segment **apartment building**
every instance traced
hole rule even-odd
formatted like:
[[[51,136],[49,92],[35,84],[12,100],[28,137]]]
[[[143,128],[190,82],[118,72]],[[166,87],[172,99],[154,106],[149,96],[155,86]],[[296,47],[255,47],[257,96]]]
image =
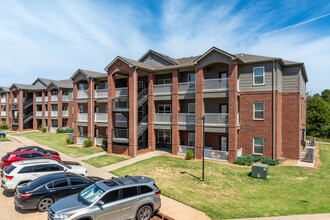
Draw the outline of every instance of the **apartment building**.
[[[190,148],[198,159],[202,158],[202,149],[205,144],[205,159],[232,162],[237,156],[253,154],[274,158],[284,157],[298,159],[304,143],[306,120],[306,84],[308,80],[304,64],[273,57],[268,57],[246,54],[231,54],[214,47],[201,55],[176,59],[152,50],[147,51],[138,61],[118,56],[105,68],[106,73],[78,69],[71,77],[67,89],[72,89],[72,119],[74,130],[74,142],[81,145],[86,138],[92,139],[95,145],[107,145],[108,153],[126,154],[133,157],[139,154],[160,149],[176,154],[184,154]],[[47,84],[48,101],[53,88],[60,90],[58,86]],[[52,115],[48,112],[48,125],[55,128],[53,121],[49,122]],[[47,117],[38,122],[43,124]],[[48,105],[48,111],[53,109]],[[10,87],[10,94],[14,93]]]

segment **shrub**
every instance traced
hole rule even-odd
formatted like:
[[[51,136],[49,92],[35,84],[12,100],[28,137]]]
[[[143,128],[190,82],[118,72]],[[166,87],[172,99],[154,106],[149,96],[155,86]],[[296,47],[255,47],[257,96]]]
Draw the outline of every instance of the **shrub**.
[[[66,143],[69,144],[73,144],[74,142],[75,141],[71,138],[67,137],[66,139]]]
[[[280,163],[280,159],[275,159],[275,160],[270,158],[262,157],[261,162],[265,164],[272,165],[278,165]]]
[[[265,164],[272,165],[278,165],[280,163],[280,159],[272,160],[274,159],[264,157],[264,156],[253,155],[249,155],[247,156],[243,156],[237,157],[237,158],[234,162],[237,164],[242,165],[246,165],[250,166],[254,163],[258,161],[260,161]]]
[[[57,135],[59,133],[61,133],[61,129],[59,128],[57,128],[56,131]]]
[[[93,143],[91,139],[88,139],[84,140],[84,144],[86,147],[90,147],[94,144]]]
[[[106,139],[105,138],[102,142],[102,146],[107,147],[107,143],[108,143]]]
[[[60,133],[73,133],[73,129],[71,128],[65,128],[67,129],[63,129],[58,132]]]
[[[44,133],[47,132],[47,127],[43,126],[42,125],[39,129],[40,131]]]
[[[0,129],[9,129],[10,127],[11,126],[5,123],[1,123],[3,124],[0,124]]]
[[[186,153],[186,157],[185,158],[186,160],[190,160],[194,158],[194,154],[192,150],[187,150]]]

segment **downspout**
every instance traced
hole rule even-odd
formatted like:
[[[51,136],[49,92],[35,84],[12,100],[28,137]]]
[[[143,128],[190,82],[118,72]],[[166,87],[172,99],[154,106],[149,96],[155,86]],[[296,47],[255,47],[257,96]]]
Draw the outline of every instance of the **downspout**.
[[[272,133],[273,139],[273,159],[277,159],[274,157],[276,156],[275,153],[275,138],[276,140],[275,136],[276,134],[275,130],[276,126],[275,121],[276,117],[275,110],[276,109],[275,104],[276,104],[275,99],[275,62],[273,59],[273,67],[272,72],[273,78],[272,82],[273,86],[272,88],[273,104],[273,127],[272,131],[273,129],[273,135]]]

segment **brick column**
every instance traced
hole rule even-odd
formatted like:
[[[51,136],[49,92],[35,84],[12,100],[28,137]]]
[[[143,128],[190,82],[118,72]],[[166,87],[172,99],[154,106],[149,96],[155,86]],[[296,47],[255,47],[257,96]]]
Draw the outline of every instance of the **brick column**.
[[[154,151],[156,150],[156,146],[154,124],[153,125],[154,119],[155,108],[154,97],[154,86],[155,78],[154,73],[152,73],[148,75],[148,147],[152,150],[150,151]]]
[[[17,101],[18,105],[18,118],[19,122],[18,131],[21,132],[22,132],[24,127],[23,110],[23,91],[21,90],[19,90]]]
[[[74,134],[74,144],[78,143],[77,142],[77,137],[79,136],[78,123],[78,118],[79,110],[77,98],[78,96],[78,83],[74,83],[73,86],[73,112]]]
[[[2,112],[3,110],[2,105],[2,101],[1,103],[2,99],[2,94],[0,94],[0,125],[2,122]]]
[[[48,132],[50,131],[50,127],[52,127],[51,114],[52,107],[51,102],[51,91],[48,91],[48,117],[47,115],[48,119],[48,126],[47,124],[48,128]]]
[[[60,90],[58,92],[58,128],[62,129],[62,121],[63,123],[62,114],[62,96],[63,92],[64,91]]]
[[[204,116],[204,99],[203,95],[204,81],[204,70],[202,69],[197,69],[196,72],[196,93],[195,97],[196,109],[196,118],[195,131],[196,143],[195,141],[196,149],[196,158],[198,159],[202,159],[203,139],[204,128],[203,127],[203,120],[199,119]]]
[[[10,96],[8,92],[6,95],[6,123],[9,124],[10,124],[9,118],[10,112],[9,113],[10,105]]]
[[[10,130],[12,130],[12,125],[13,113],[12,106],[14,102],[14,96],[12,90],[11,90],[9,94],[9,103],[8,114],[9,112],[8,117],[8,123],[10,126]]]
[[[113,103],[112,100],[115,96],[115,89],[116,91],[115,84],[115,77],[114,73],[113,75],[108,74],[108,135],[107,133],[108,139],[108,147],[107,145],[108,152],[109,154],[113,153],[112,144],[112,135],[113,129],[115,126],[115,113],[112,112],[113,107],[112,104]]]
[[[137,109],[138,91],[138,83],[137,85],[138,79],[138,74],[136,70],[132,70],[129,74],[129,83],[128,87],[129,99],[129,147],[128,152],[129,156],[134,157],[136,156],[136,153],[138,144],[137,140],[138,140],[137,136],[138,116],[137,118],[138,112],[137,114],[138,108]]]
[[[37,112],[36,97],[36,93],[34,90],[33,95],[33,130],[37,130],[38,129],[37,124],[36,112]]]
[[[95,136],[94,131],[95,133],[94,124],[95,110],[94,105],[95,107],[94,98],[94,87],[95,81],[92,79],[91,79],[88,84],[88,107],[87,105],[88,113],[88,138],[92,140],[94,146],[94,138]]]
[[[179,93],[178,76],[178,70],[173,70],[172,73],[172,154],[177,154],[177,150],[179,143],[180,145],[179,126],[179,113],[180,109],[179,98],[178,91]]]
[[[228,125],[229,129],[228,136],[228,141],[229,161],[231,163],[233,163],[233,160],[236,159],[237,151],[237,114],[238,110],[237,91],[237,83],[238,71],[238,67],[235,63],[234,65],[229,65],[228,77],[229,79],[229,101],[228,106],[229,120]]]

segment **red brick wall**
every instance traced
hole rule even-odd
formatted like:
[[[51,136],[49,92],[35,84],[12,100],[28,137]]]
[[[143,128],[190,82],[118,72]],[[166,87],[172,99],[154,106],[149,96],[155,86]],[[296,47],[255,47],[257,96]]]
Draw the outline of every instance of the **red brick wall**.
[[[275,138],[276,136],[275,143],[276,148],[275,153],[275,157],[280,159],[283,148],[282,150],[282,111],[283,106],[282,99],[282,95],[280,92],[276,92],[275,95]]]
[[[303,138],[302,133],[304,128],[306,131],[306,99],[302,96],[300,95],[301,111],[301,117],[300,122],[301,120],[300,131],[300,140],[304,139]],[[302,151],[303,145],[303,144],[304,143],[300,142],[300,147]]]
[[[112,153],[117,154],[121,154],[128,155],[128,152],[129,146],[125,145],[122,145],[112,144]]]
[[[229,118],[228,122],[229,126],[228,131],[229,135],[228,136],[228,146],[229,158],[229,162],[233,162],[234,159],[236,159],[237,147],[238,142],[237,129],[237,114],[238,110],[237,89],[238,67],[237,65],[229,65],[228,77],[229,79],[229,88],[228,97],[229,95],[228,104],[228,113]]]
[[[205,133],[205,146],[208,147],[213,147],[214,150],[219,150],[219,139],[220,135],[224,136],[228,136],[228,134],[218,133]],[[228,143],[227,141],[227,145],[228,147]]]
[[[282,105],[283,103],[282,112],[282,132],[283,138],[282,143],[283,153],[283,157],[288,158],[295,159],[299,159],[299,137],[300,133],[299,126],[299,107],[300,101],[299,103],[300,93],[284,93],[282,96]]]
[[[149,148],[145,148],[147,149],[142,149],[137,151],[138,156],[140,154],[141,154],[149,152],[151,152],[151,149]]]
[[[106,127],[97,127],[96,125],[95,129],[98,129],[99,133],[99,137],[100,136],[105,138],[107,134],[106,133]],[[95,134],[96,136],[96,133]]]

